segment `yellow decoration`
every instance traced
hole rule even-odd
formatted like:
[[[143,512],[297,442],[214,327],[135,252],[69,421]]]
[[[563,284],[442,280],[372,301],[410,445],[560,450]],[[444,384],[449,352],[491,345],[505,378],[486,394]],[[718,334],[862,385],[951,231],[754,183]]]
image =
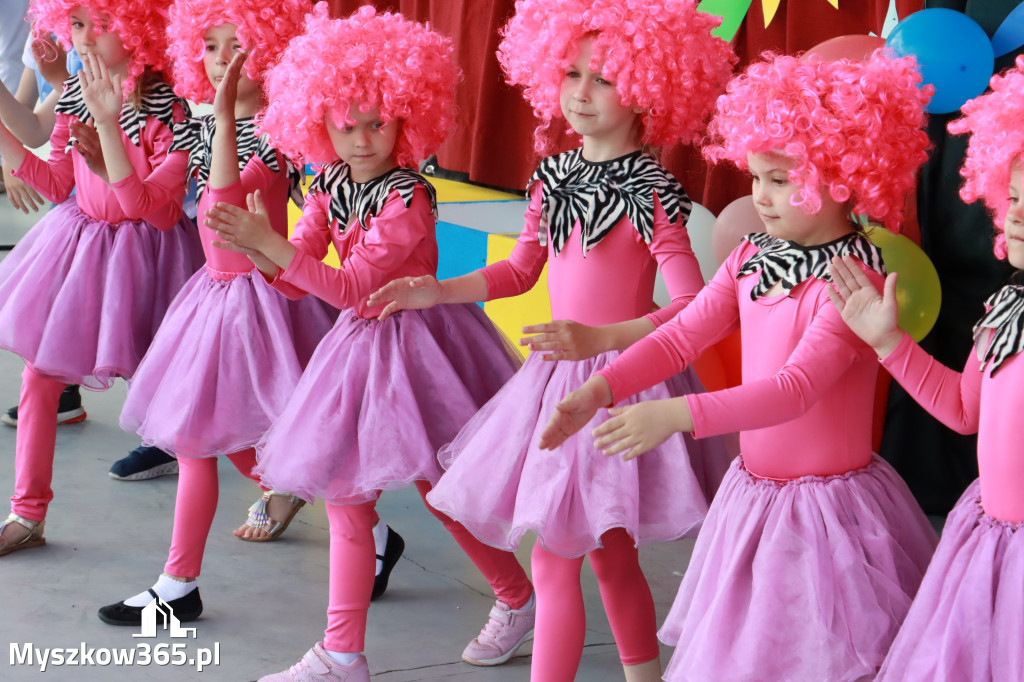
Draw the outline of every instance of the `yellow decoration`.
[[[777,12],[781,0],[762,0],[762,4],[765,26],[767,28]]]
[[[495,324],[524,355],[528,355],[528,348],[520,347],[518,342],[523,336],[521,329],[527,325],[551,322],[551,311],[548,293],[546,266],[535,286],[528,292],[516,297],[489,301],[484,304],[485,312]],[[518,235],[489,235],[487,246],[487,264],[507,259],[511,253]]]
[[[896,292],[899,325],[916,341],[921,341],[935,325],[941,305],[941,286],[936,269],[926,254],[913,241],[902,235],[894,234],[883,227],[873,226],[867,229],[867,237],[879,247],[887,271],[898,273]]]

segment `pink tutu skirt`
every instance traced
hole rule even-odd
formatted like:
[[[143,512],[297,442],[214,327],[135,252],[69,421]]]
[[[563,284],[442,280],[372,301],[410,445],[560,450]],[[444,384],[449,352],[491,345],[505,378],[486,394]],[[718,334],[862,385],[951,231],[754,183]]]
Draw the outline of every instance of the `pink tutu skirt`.
[[[430,309],[404,311],[382,321],[359,318],[345,311],[317,349],[285,409],[257,447],[257,473],[270,488],[289,491],[310,501],[316,496],[335,503],[358,503],[376,499],[381,491],[402,488],[419,479],[435,483],[442,473],[435,454],[472,416],[514,373],[522,360],[477,305],[441,305]]]
[[[938,538],[901,478],[881,459],[877,457],[863,469],[826,477],[808,476],[786,482],[755,477],[744,468],[740,457],[733,463],[708,514],[671,611],[658,634],[663,642],[677,647],[663,679],[673,682],[749,682],[756,680],[779,682],[848,682],[873,679],[910,607]]]
[[[1024,524],[1003,522],[986,515],[981,508],[979,482],[975,481],[966,491],[947,519],[940,543],[912,606],[877,679],[889,682],[947,682],[957,680],[976,682],[999,682],[1024,679]]]
[[[602,546],[601,536],[611,529],[623,527],[638,544],[677,539],[696,532],[708,509],[702,483],[722,477],[731,456],[720,438],[697,439],[677,433],[659,447],[631,461],[602,455],[593,446],[592,430],[609,417],[604,410],[556,450],[539,450],[536,442],[559,401],[620,354],[612,351],[584,361],[545,362],[539,353],[532,354],[513,379],[462,429],[457,438],[440,452],[440,462],[448,470],[426,499],[435,507],[461,523],[482,542],[501,549],[515,549],[526,531],[533,531],[547,550],[572,559]],[[627,400],[623,404],[675,397],[704,390],[690,369]]]
[[[50,210],[0,264],[0,347],[14,352],[33,365],[38,372],[56,380],[97,389],[109,389],[116,377],[130,378],[146,352],[171,301],[204,260],[195,226],[185,217],[171,230],[161,231],[141,221],[124,221],[116,225],[84,215],[73,197]]]
[[[255,445],[283,410],[320,339],[330,330],[339,312],[311,295],[293,302],[272,288],[258,273],[215,279],[205,267],[188,282],[171,305],[158,332],[131,383],[121,418],[121,428],[139,433],[146,445],[155,445],[177,456],[203,457],[229,454]]]

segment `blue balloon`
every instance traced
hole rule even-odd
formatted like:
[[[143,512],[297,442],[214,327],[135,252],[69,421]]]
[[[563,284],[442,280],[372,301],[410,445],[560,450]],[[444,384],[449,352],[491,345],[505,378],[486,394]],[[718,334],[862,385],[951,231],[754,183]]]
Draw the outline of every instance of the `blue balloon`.
[[[992,43],[983,29],[973,20],[960,12],[943,8],[933,8],[919,11],[908,16],[896,25],[885,42],[898,54],[917,58],[924,83],[934,85],[935,92],[926,109],[929,113],[941,114],[955,112],[968,100],[984,92],[993,73],[994,63]]]

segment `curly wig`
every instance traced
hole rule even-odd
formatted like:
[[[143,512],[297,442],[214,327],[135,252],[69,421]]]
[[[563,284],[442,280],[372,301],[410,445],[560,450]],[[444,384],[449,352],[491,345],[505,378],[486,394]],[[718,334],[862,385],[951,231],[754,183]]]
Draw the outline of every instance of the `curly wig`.
[[[981,199],[994,216],[997,233],[993,250],[999,258],[1006,258],[1007,252],[1003,226],[1009,206],[1008,191],[1012,167],[1024,159],[1024,56],[1017,56],[1016,65],[1000,75],[993,76],[990,82],[991,91],[968,101],[961,109],[963,116],[949,123],[947,128],[954,134],[970,133],[965,160],[959,173],[966,179],[959,193],[965,201],[972,202]]]
[[[117,34],[129,53],[127,74],[121,87],[126,96],[135,89],[136,82],[148,67],[151,71],[162,72],[168,67],[166,29],[167,13],[171,0],[144,0],[137,2],[126,2],[122,0],[32,0],[30,12],[35,23],[34,30],[37,37],[50,33],[56,35],[66,49],[71,49],[70,13],[78,6],[87,7],[94,24],[101,24],[98,18],[102,13],[110,17],[109,30]]]
[[[850,202],[853,213],[863,214],[894,231],[900,225],[907,193],[915,186],[917,172],[926,159],[929,140],[923,129],[927,118],[923,108],[931,96],[932,86],[923,87],[913,57],[897,58],[883,48],[864,61],[804,62],[795,57],[765,54],[729,83],[726,94],[719,98],[716,112],[709,127],[711,142],[703,151],[710,161],[728,160],[745,170],[748,154],[775,152],[799,160],[789,173],[790,181],[801,185],[791,201],[810,215],[820,211],[822,190],[837,202]]]
[[[206,30],[229,22],[237,27],[237,37],[243,48],[250,53],[244,67],[250,79],[259,82],[275,62],[290,40],[301,32],[306,16],[312,8],[311,0],[277,0],[269,4],[261,0],[176,0],[171,8],[167,31],[169,40],[168,54],[171,60],[175,92],[180,96],[196,101],[212,101],[216,93],[207,76],[203,62]]]
[[[339,127],[345,125],[350,105],[359,104],[363,111],[379,106],[382,121],[400,123],[395,149],[396,162],[402,166],[414,165],[432,154],[455,128],[456,110],[454,92],[461,75],[454,61],[452,42],[428,27],[392,13],[377,14],[373,8],[365,6],[345,19],[329,19],[325,3],[319,3],[308,18],[304,32],[292,40],[267,76],[265,88],[268,104],[259,124],[278,150],[320,164],[338,159],[325,127],[326,115]]]
[[[593,36],[591,68],[614,83],[623,105],[643,109],[641,143],[661,146],[676,142],[696,143],[700,140],[706,120],[731,73],[737,58],[729,44],[710,34],[722,19],[696,10],[696,0],[516,0],[515,14],[503,28],[497,55],[509,83],[524,86],[524,95],[540,122],[534,134],[534,150],[543,154],[551,149],[553,121],[564,121],[559,98],[566,69],[578,55],[579,41]]]

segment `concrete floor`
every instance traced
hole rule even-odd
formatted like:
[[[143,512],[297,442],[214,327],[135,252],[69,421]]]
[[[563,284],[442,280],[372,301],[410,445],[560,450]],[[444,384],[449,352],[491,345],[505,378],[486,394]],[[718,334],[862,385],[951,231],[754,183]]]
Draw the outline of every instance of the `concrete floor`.
[[[9,645],[0,662],[0,680],[250,680],[288,667],[323,636],[328,581],[327,523],[322,505],[302,510],[280,541],[264,544],[243,543],[230,535],[257,494],[256,487],[223,461],[220,505],[209,540],[200,584],[206,612],[196,623],[196,639],[173,639],[163,631],[154,640],[132,637],[138,630],[108,626],[97,619],[96,608],[132,595],[150,586],[161,570],[169,545],[176,476],[145,482],[119,482],[107,477],[108,467],[138,443],[137,438],[117,427],[126,387],[121,383],[105,393],[84,392],[87,421],[58,428],[53,488],[56,494],[46,523],[47,546],[0,558],[0,641]],[[371,608],[366,651],[373,679],[378,682],[440,681],[513,682],[529,680],[529,644],[506,665],[486,670],[460,662],[461,649],[482,627],[492,601],[487,585],[437,521],[427,513],[414,489],[384,495],[378,507],[383,518],[406,538],[407,550],[394,571],[388,593]],[[199,649],[219,647],[219,663],[197,673],[194,666],[101,665],[103,652],[91,667],[26,665],[15,660],[28,644],[37,649],[118,649],[183,643],[184,658],[200,657]],[[578,680],[601,682],[624,679],[591,570],[585,566],[583,576],[589,628]],[[643,548],[641,558],[655,597],[659,620],[666,616],[693,545],[689,540]],[[0,355],[0,409],[17,403],[22,362],[4,351]],[[15,430],[0,424],[0,493],[13,492]],[[0,244],[14,243],[35,220],[16,213],[0,196]],[[517,554],[528,565],[530,546],[523,546]],[[672,650],[663,648],[662,659],[666,664]]]

